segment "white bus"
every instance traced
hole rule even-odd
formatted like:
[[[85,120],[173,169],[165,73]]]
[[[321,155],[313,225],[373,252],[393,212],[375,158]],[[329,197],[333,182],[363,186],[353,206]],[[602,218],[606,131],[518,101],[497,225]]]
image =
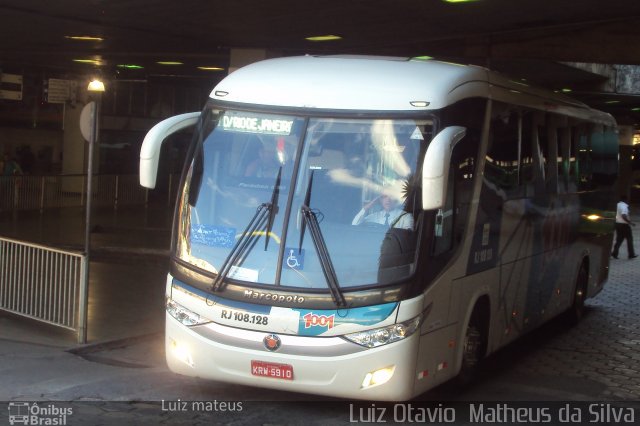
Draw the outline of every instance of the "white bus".
[[[181,183],[175,217],[170,273],[166,285],[166,354],[170,370],[185,375],[253,386],[355,399],[407,400],[459,374],[468,375],[482,358],[562,312],[579,319],[586,298],[596,296],[606,281],[612,235],[613,186],[617,177],[617,135],[613,118],[573,100],[508,79],[480,67],[414,59],[304,56],[264,60],[233,72],[214,88],[203,111],[168,118],[149,131],[141,148],[140,179],[143,186],[154,188],[161,143],[171,133],[196,125]]]

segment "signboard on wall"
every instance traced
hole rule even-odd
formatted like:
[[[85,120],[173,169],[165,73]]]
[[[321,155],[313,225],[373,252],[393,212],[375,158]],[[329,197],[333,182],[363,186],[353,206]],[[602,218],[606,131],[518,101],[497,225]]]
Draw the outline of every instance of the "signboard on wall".
[[[77,81],[50,78],[44,81],[44,101],[50,103],[59,103],[63,104],[68,100],[74,101],[77,85]]]
[[[15,74],[0,73],[0,99],[13,100],[22,101],[23,85],[23,76]]]

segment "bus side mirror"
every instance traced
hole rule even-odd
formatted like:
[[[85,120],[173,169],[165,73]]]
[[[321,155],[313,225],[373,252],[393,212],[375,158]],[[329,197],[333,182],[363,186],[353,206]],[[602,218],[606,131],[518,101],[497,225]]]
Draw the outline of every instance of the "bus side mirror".
[[[422,204],[423,210],[430,210],[443,208],[447,191],[448,174],[450,169],[451,156],[454,146],[466,135],[466,128],[459,126],[451,126],[445,128],[436,135],[431,142],[428,147],[424,158],[422,172]]]
[[[194,112],[177,115],[166,119],[160,122],[150,129],[143,140],[140,153],[140,172],[139,177],[140,185],[147,188],[153,189],[156,184],[157,173],[161,147],[165,139],[172,134],[187,127],[194,125],[197,122],[200,112]]]

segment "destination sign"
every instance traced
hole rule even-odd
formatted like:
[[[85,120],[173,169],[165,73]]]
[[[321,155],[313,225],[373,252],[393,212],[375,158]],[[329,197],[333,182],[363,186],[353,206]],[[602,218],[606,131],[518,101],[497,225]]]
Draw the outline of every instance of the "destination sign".
[[[257,117],[226,115],[222,117],[220,125],[224,129],[230,131],[267,134],[284,135],[290,135],[293,124],[293,120],[289,120]]]

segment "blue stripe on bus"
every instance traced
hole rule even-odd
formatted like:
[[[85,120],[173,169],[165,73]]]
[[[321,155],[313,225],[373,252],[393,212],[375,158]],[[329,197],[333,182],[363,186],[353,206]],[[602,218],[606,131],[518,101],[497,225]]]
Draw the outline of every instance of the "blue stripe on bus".
[[[319,310],[294,308],[293,310],[300,313],[298,334],[304,336],[317,336],[340,324],[352,324],[364,326],[370,326],[381,322],[388,318],[395,310],[398,304],[397,301],[385,304],[347,309],[329,310]]]
[[[384,304],[346,309],[307,309],[287,307],[293,311],[300,313],[299,318],[298,335],[313,336],[319,335],[340,324],[352,324],[366,326],[377,324],[387,319],[396,309],[398,301]],[[174,279],[172,285],[183,289],[207,300],[207,303],[242,310],[248,312],[269,315],[272,309],[272,305],[261,305],[226,299],[219,297]]]
[[[222,306],[243,310],[248,312],[269,315],[272,306],[266,305],[261,305],[227,299],[222,298],[188,285],[174,278],[172,286],[181,287],[187,291],[195,294],[207,300],[208,304],[212,305],[216,304]]]

